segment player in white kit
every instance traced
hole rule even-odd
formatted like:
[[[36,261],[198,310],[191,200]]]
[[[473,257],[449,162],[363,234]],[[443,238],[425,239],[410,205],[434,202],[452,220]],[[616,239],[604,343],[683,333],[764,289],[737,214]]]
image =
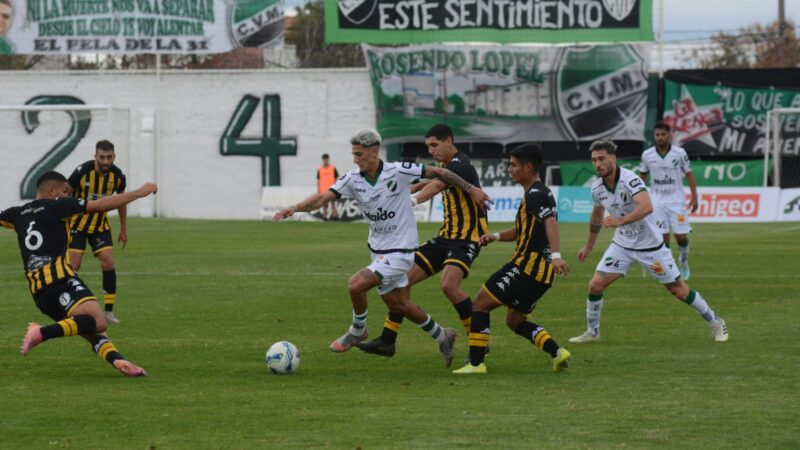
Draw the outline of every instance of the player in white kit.
[[[490,199],[484,191],[470,184],[447,169],[420,165],[407,162],[390,163],[381,161],[378,153],[381,142],[380,134],[370,129],[362,129],[351,138],[352,153],[358,169],[354,169],[340,178],[328,191],[316,194],[297,204],[276,213],[273,220],[278,221],[288,217],[299,211],[313,211],[342,196],[353,198],[357,201],[369,226],[368,247],[371,253],[372,263],[352,276],[347,284],[353,307],[352,324],[346,333],[331,343],[330,348],[332,352],[344,352],[367,338],[367,292],[375,287],[390,311],[402,315],[417,324],[438,342],[447,367],[452,363],[455,329],[443,328],[418,306],[410,301],[407,273],[414,265],[414,254],[419,243],[409,186],[421,178],[438,178],[450,185],[458,185],[479,205],[485,208]]]
[[[686,209],[686,202],[682,180],[684,174],[691,191],[690,209],[693,214],[698,208],[697,182],[692,172],[687,153],[683,148],[671,145],[670,126],[660,121],[654,125],[654,138],[656,145],[643,152],[639,169],[640,176],[645,183],[651,178],[649,190],[654,210],[652,214],[667,247],[669,248],[670,232],[674,234],[678,245],[680,266],[683,279],[688,281],[691,274],[688,260],[689,254],[689,244],[688,235],[692,230]]]
[[[715,314],[700,293],[690,288],[681,277],[671,253],[664,245],[663,239],[652,216],[653,207],[645,184],[635,173],[616,165],[616,144],[607,140],[594,141],[590,147],[592,162],[599,178],[592,185],[593,208],[590,220],[590,231],[587,243],[578,254],[579,261],[584,262],[595,245],[601,226],[616,228],[612,242],[598,264],[588,287],[587,310],[587,329],[584,333],[569,340],[575,344],[600,341],[600,316],[603,306],[605,290],[614,282],[625,275],[633,263],[639,263],[651,277],[659,281],[678,299],[692,306],[711,327],[713,340],[720,342],[728,340],[728,331],[724,320]],[[604,218],[605,210],[610,214]]]

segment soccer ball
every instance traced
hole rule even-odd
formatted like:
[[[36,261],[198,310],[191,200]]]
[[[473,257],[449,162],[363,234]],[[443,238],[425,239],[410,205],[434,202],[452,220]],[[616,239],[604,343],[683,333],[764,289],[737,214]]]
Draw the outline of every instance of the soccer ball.
[[[273,373],[280,374],[289,374],[297,370],[300,362],[300,353],[296,346],[290,342],[286,341],[281,341],[272,345],[267,351],[265,357],[266,363],[268,367]]]

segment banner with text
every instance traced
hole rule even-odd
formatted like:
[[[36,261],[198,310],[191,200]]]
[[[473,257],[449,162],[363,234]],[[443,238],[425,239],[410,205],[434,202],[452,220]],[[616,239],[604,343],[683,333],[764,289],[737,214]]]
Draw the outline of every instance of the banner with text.
[[[343,42],[352,43],[397,44],[442,42],[547,43],[653,41],[651,0],[407,0],[325,0],[325,40],[329,43]]]
[[[763,88],[744,88],[719,85],[698,85],[679,83],[666,79],[664,85],[664,103],[663,120],[673,128],[673,143],[685,148],[690,155],[709,154],[763,154],[766,145],[765,126],[768,111],[781,107],[800,108],[800,91]],[[800,114],[782,116],[781,133],[783,140],[782,154],[800,155]]]
[[[408,47],[385,47],[363,46],[374,94],[378,128],[386,143],[421,141],[429,126],[445,121],[453,130],[457,140],[505,142],[544,141],[589,141],[600,138],[643,140],[647,101],[647,73],[650,51],[650,44],[553,47],[427,45]]]
[[[691,163],[692,171],[697,181],[698,186],[762,186],[764,179],[764,160],[745,160],[743,161],[695,161]],[[588,162],[560,163],[562,184],[569,186],[590,186],[596,177],[593,166]],[[639,160],[618,160],[618,165],[638,172]]]
[[[226,52],[240,47],[269,47],[282,46],[284,39],[284,0],[12,0],[0,2],[0,18],[7,14],[11,21],[0,29],[0,54],[64,54],[80,52],[136,54],[168,53],[173,54],[198,54]]]

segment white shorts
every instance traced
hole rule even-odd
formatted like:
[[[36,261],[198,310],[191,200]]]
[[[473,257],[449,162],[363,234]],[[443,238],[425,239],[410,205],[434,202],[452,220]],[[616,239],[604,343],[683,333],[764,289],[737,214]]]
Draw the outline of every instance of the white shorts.
[[[653,215],[659,230],[663,234],[686,234],[691,233],[692,229],[689,223],[688,216],[685,206],[665,205],[654,206]]]
[[[407,274],[413,266],[414,262],[414,253],[398,253],[379,254],[371,253],[372,263],[366,268],[374,273],[381,279],[381,283],[377,288],[378,294],[383,295],[397,288],[402,288],[408,285],[408,279]]]
[[[638,262],[646,271],[650,277],[664,284],[670,283],[675,281],[680,277],[680,272],[669,249],[662,245],[659,249],[651,251],[634,251],[623,248],[616,244],[612,243],[606,251],[597,266],[595,271],[610,273],[626,274],[633,263]]]

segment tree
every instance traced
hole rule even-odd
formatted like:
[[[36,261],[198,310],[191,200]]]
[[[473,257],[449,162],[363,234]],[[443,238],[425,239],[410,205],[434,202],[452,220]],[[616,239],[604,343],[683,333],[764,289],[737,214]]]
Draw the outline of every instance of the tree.
[[[304,68],[335,67],[364,67],[365,63],[362,51],[359,45],[351,44],[324,44],[324,5],[322,0],[314,0],[298,8],[298,14],[287,34],[286,43],[295,45],[300,66]]]
[[[698,64],[700,68],[707,69],[725,68],[729,69],[742,68],[792,68],[800,66],[800,42],[795,31],[795,24],[787,21],[782,28],[780,22],[776,21],[768,25],[754,24],[740,29],[740,33],[736,35],[720,33],[712,38],[712,51],[694,49],[682,58],[685,62]]]

